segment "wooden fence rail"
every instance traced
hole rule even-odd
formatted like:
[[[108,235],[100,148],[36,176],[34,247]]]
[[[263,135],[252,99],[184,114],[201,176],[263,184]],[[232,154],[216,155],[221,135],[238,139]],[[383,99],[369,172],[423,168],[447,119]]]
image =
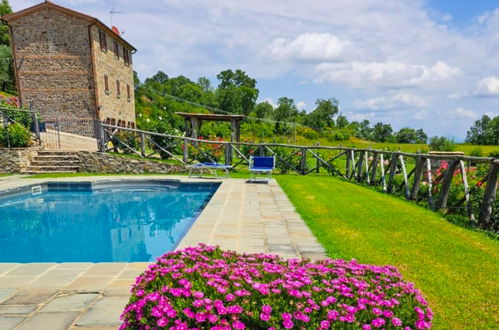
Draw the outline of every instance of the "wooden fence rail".
[[[358,148],[319,146],[307,146],[272,143],[258,143],[203,140],[120,127],[101,123],[98,127],[98,136],[99,150],[130,153],[145,158],[161,158],[186,165],[198,162],[222,162],[234,169],[247,166],[251,155],[264,155],[275,156],[277,168],[284,172],[295,172],[302,175],[324,173],[340,177],[346,180],[379,187],[384,192],[403,195],[408,200],[419,202],[426,202],[431,209],[446,212],[461,210],[474,222],[476,213],[478,217],[478,225],[483,228],[495,229],[499,222],[496,215],[499,163],[499,159],[488,157],[476,157],[457,154],[428,154]],[[477,177],[484,169],[487,173],[482,178]],[[477,206],[476,195],[482,200]],[[485,189],[480,187],[485,184]]]

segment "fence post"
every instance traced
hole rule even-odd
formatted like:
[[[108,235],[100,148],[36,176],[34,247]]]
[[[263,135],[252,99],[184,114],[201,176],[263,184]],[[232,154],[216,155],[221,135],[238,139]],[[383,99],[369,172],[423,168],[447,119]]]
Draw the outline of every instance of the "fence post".
[[[188,160],[189,156],[188,146],[189,140],[186,138],[184,138],[183,147],[183,162],[184,164],[188,164],[189,158]]]
[[[358,182],[362,182],[363,180],[363,166],[364,156],[364,152],[360,151],[359,153],[359,157],[357,165],[357,176],[356,181]]]
[[[375,183],[377,171],[378,159],[378,153],[374,151],[373,158],[371,165],[371,176],[370,183],[373,185],[377,184]]]
[[[346,159],[345,174],[345,175],[348,179],[350,175],[350,163],[351,159],[350,154],[350,150],[347,150],[345,154],[346,155]]]
[[[447,206],[448,197],[455,169],[456,169],[459,163],[458,161],[454,160],[450,160],[448,164],[448,167],[444,175],[442,182],[441,190],[439,196],[436,206],[436,210],[445,209]]]
[[[100,152],[105,152],[106,150],[105,135],[104,128],[99,120],[97,120],[96,123],[97,132],[98,148]]]
[[[228,142],[225,146],[225,165],[227,166],[231,166],[232,162],[232,145],[229,143]]]
[[[421,180],[422,179],[425,165],[425,159],[420,156],[419,155],[416,159],[416,166],[414,174],[413,185],[412,187],[410,196],[410,200],[416,200],[419,191]]]
[[[38,117],[36,113],[34,112],[32,112],[32,117],[35,133],[35,135],[38,141],[38,144],[41,145],[41,140],[39,124]]]
[[[395,153],[392,156],[392,158],[390,163],[389,172],[390,172],[388,181],[387,192],[392,192],[393,188],[394,179],[395,173],[397,169],[397,165],[398,155],[399,154]]]
[[[304,175],[306,174],[307,166],[306,156],[307,152],[307,148],[301,148],[302,157],[301,158],[300,170],[302,175]]]
[[[141,148],[141,156],[144,157],[146,156],[145,145],[145,134],[143,133],[142,132],[140,136]]]
[[[491,164],[487,179],[484,195],[480,209],[479,218],[478,223],[481,228],[486,229],[491,229],[492,225],[491,221],[491,216],[497,192],[498,184],[498,179],[499,165],[495,164]]]

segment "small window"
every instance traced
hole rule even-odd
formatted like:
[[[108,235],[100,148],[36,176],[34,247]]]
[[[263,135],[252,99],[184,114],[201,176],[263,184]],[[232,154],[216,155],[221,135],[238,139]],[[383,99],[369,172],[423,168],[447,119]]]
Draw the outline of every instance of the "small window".
[[[127,100],[130,101],[131,99],[131,89],[129,84],[127,84]]]
[[[130,65],[131,64],[131,60],[130,51],[124,47],[123,48],[123,53],[124,61],[126,65]]]
[[[115,126],[114,125],[116,124],[116,120],[113,118],[111,118],[111,125]]]
[[[104,75],[104,81],[105,93],[108,94],[109,94],[109,79],[107,75]]]
[[[133,121],[131,124],[131,128],[134,129],[135,129],[135,124]]]
[[[117,41],[115,39],[114,44],[114,51],[115,55],[119,60],[120,55],[119,57],[119,45]]]
[[[120,83],[117,79],[116,81],[116,87],[117,97],[119,98],[121,96],[121,92]]]
[[[101,30],[99,30],[99,38],[100,46],[102,51],[107,51],[107,40],[105,32]]]

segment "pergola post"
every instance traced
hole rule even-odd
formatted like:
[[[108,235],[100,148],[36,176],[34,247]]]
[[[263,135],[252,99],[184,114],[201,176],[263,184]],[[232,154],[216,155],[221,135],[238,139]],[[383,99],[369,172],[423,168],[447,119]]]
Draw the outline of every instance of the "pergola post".
[[[185,119],[186,123],[190,123],[190,127],[190,131],[187,132],[192,138],[197,139],[199,136],[201,125],[203,120],[214,121],[221,121],[230,122],[231,128],[231,142],[240,142],[240,124],[244,117],[243,115],[224,115],[218,114],[196,113],[192,113],[176,112],[174,113],[181,116]],[[189,125],[186,124],[187,128]]]
[[[198,123],[198,118],[194,117],[192,117],[190,118],[191,126],[191,137],[195,139],[199,138],[198,137],[198,132],[199,126],[198,128],[199,121]]]
[[[236,133],[237,127],[237,121],[234,119],[230,119],[231,129],[231,142],[239,142],[237,136],[237,131]]]

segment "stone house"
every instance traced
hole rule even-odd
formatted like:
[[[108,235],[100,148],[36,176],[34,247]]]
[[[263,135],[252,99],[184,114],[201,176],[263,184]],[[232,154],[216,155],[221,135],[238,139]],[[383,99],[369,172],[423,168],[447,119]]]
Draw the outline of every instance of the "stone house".
[[[132,66],[132,55],[136,50],[132,45],[122,38],[116,28],[109,28],[98,19],[55,4],[49,1],[45,2],[2,17],[10,29],[15,71],[20,102],[22,106],[31,106],[41,113],[42,119],[46,121],[59,120],[63,131],[80,135],[95,137],[94,119],[117,125],[135,128],[135,112],[133,71]]]

